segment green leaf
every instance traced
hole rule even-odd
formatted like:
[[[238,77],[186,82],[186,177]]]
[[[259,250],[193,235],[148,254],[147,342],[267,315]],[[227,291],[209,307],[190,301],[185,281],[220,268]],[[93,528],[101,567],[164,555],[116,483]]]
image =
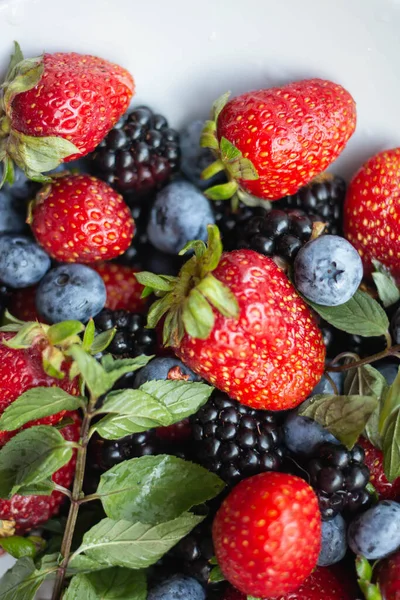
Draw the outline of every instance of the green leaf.
[[[214,390],[212,386],[200,382],[172,380],[165,380],[161,381],[149,381],[140,386],[140,390],[147,393],[161,402],[169,411],[173,418],[173,423],[180,421],[190,416],[198,411],[200,407],[206,403]]]
[[[220,142],[220,146],[221,158],[224,163],[227,163],[237,161],[237,159],[242,158],[242,152],[232,144],[229,140],[224,137],[221,137]]]
[[[0,453],[0,497],[4,498],[17,493],[19,489],[25,486],[31,486],[47,480],[56,471],[66,464],[72,457],[71,443],[66,441],[56,428],[48,426],[34,426],[19,433],[10,440],[2,449]]]
[[[383,436],[383,450],[384,460],[383,464],[384,468],[384,472],[389,482],[392,482],[400,476],[400,407],[394,413],[393,411],[387,421]]]
[[[204,297],[223,315],[228,318],[238,318],[239,314],[239,307],[237,299],[234,293],[226,286],[210,273],[196,286],[196,289],[201,292]]]
[[[12,161],[8,155],[6,155],[3,160],[2,169],[2,174],[0,184],[0,188],[6,183],[12,185],[14,182],[15,175],[14,170],[14,166]]]
[[[204,193],[206,197],[212,200],[226,200],[231,198],[237,191],[239,187],[237,181],[230,181],[223,184],[219,184],[206,189]]]
[[[257,598],[253,596],[249,595],[247,595],[247,600],[262,600],[261,598]]]
[[[135,276],[138,282],[144,286],[152,288],[154,290],[167,292],[172,291],[174,287],[174,283],[177,278],[167,278],[161,275],[157,275],[147,271],[142,271],[144,272],[135,273]]]
[[[76,337],[80,333],[84,331],[85,327],[81,322],[77,321],[70,320],[57,323],[49,327],[47,334],[49,340],[53,345],[57,345],[67,341],[72,338]]]
[[[69,576],[77,574],[86,573],[90,573],[103,570],[109,567],[103,563],[94,560],[83,554],[79,554],[74,556],[72,560],[69,561],[67,572]]]
[[[0,582],[0,600],[34,600],[37,591],[47,576],[56,571],[56,567],[49,567],[46,569],[37,570],[31,557],[23,557],[17,561],[13,567],[4,575]]]
[[[219,566],[217,565],[211,570],[209,578],[209,582],[212,583],[218,583],[226,580]]]
[[[233,176],[237,179],[247,181],[254,180],[258,180],[259,176],[257,171],[253,163],[247,158],[242,158],[232,165],[229,166],[229,170]]]
[[[222,110],[227,103],[231,93],[230,91],[223,93],[213,104],[212,109],[212,118],[216,123]]]
[[[36,58],[25,59],[21,61],[15,62],[12,70],[7,75],[9,77],[3,85],[4,95],[4,105],[7,115],[10,116],[11,110],[11,105],[12,101],[17,94],[28,91],[30,89],[34,88],[39,82],[43,74],[44,66],[42,57],[34,57]]]
[[[12,129],[9,141],[9,152],[11,156],[20,167],[21,162],[30,171],[38,174],[53,170],[69,156],[80,153],[79,149],[70,141],[61,137],[39,137],[29,136]]]
[[[12,431],[21,427],[31,421],[56,414],[64,410],[71,411],[84,406],[84,399],[80,397],[72,396],[59,387],[37,387],[32,388],[25,392],[11,404],[9,405],[0,417],[0,430],[7,431]]]
[[[95,355],[102,352],[107,349],[110,344],[115,336],[116,332],[116,328],[112,328],[114,329],[107,330],[95,336],[95,338],[90,347],[90,351],[92,355]]]
[[[84,335],[83,334],[82,348],[87,352],[89,352],[91,348],[94,341],[96,332],[95,327],[94,320],[90,319],[85,328]]]
[[[373,272],[372,276],[378,292],[379,297],[383,304],[386,308],[396,303],[400,298],[400,292],[394,280],[390,274],[378,272]]]
[[[49,327],[35,322],[28,322],[23,324],[16,335],[12,338],[7,340],[2,340],[2,344],[3,344],[10,348],[17,349],[27,349],[31,347],[33,343],[40,335],[44,335]]]
[[[6,552],[15,558],[18,559],[22,558],[26,556],[34,559],[37,553],[37,548],[34,542],[33,542],[28,538],[20,536],[12,536],[10,537],[0,538],[0,545],[3,549]]]
[[[207,339],[209,336],[214,326],[215,320],[215,316],[211,307],[207,300],[204,297],[196,288],[193,288],[186,299],[183,307],[182,318],[187,334],[194,338],[201,339]]]
[[[158,323],[165,314],[172,306],[174,302],[174,298],[173,294],[167,293],[165,296],[155,301],[151,306],[148,312],[147,319],[147,328],[155,328]]]
[[[63,597],[64,600],[146,600],[147,596],[146,573],[142,571],[134,571],[130,569],[115,567],[103,571],[90,574],[80,574],[73,577],[66,592]]]
[[[5,81],[9,81],[14,70],[18,63],[25,59],[24,58],[20,46],[18,42],[14,41],[14,49],[13,53],[10,58],[10,62],[8,68],[7,73],[5,77]]]
[[[92,395],[97,398],[104,394],[112,387],[113,383],[110,384],[106,371],[98,361],[79,346],[75,345],[68,350],[68,354],[71,355],[78,367],[78,369]]]
[[[313,419],[328,430],[348,448],[352,448],[363,431],[367,423],[378,403],[378,401],[375,397],[371,396],[349,395],[351,396],[337,396],[329,394],[319,394],[311,398],[302,404],[300,408],[299,414]]]
[[[223,490],[225,485],[220,478],[202,467],[173,456],[162,455],[158,456],[146,456],[129,460],[117,465],[102,475],[96,494],[100,497],[106,515],[113,519],[123,519],[145,523],[157,524],[177,517],[191,508],[213,498]]]
[[[388,318],[382,307],[372,298],[367,294],[358,290],[353,297],[347,302],[339,306],[334,307],[330,307],[318,305],[306,299],[306,301],[322,318],[335,327],[348,333],[367,337],[384,335],[388,332],[389,324]]]
[[[400,406],[400,368],[396,377],[396,378],[388,389],[380,412],[379,425],[379,431],[381,435],[383,434],[389,418],[392,413],[397,410]]]
[[[134,523],[123,520],[117,521],[107,518],[102,520],[84,535],[83,542],[79,549],[75,552],[75,555],[83,553],[96,561],[103,563],[109,566],[119,566],[134,569],[140,569],[148,567],[155,563],[205,518],[187,513],[175,519],[155,526],[138,522]]]
[[[43,496],[50,495],[54,490],[54,482],[49,477],[47,480],[38,482],[33,484],[25,485],[21,486],[18,490],[18,495],[25,496],[38,495]]]
[[[216,225],[208,225],[207,227],[208,237],[206,250],[200,262],[201,270],[201,278],[205,277],[210,272],[214,271],[217,267],[220,261],[223,251],[223,244],[222,246],[220,231]]]

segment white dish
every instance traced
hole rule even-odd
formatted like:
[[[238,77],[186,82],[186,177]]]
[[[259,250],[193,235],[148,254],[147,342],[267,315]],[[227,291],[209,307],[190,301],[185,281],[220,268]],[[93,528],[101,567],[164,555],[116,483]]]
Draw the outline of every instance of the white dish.
[[[399,50],[400,0],[252,0],[202,0],[195,2],[188,0],[67,0],[0,0],[0,65],[5,69],[14,39],[19,41],[26,56],[39,55],[42,51],[69,50],[96,54],[120,63],[131,71],[135,78],[137,89],[136,103],[146,103],[166,114],[172,126],[179,127],[193,118],[206,116],[213,100],[229,88],[234,93],[298,79],[316,76],[334,80],[345,86],[358,102],[358,129],[334,169],[349,177],[367,157],[382,149],[400,145],[398,97],[400,90]],[[0,574],[10,566],[9,556],[0,559]]]

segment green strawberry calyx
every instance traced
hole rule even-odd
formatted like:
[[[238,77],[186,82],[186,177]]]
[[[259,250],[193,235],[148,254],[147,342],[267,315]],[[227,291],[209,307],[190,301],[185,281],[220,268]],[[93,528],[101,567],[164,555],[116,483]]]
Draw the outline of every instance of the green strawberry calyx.
[[[222,246],[219,229],[214,225],[208,225],[208,244],[200,240],[189,241],[179,254],[182,255],[190,251],[195,253],[182,267],[177,277],[157,275],[147,272],[142,272],[135,275],[140,284],[145,286],[141,297],[146,297],[153,293],[158,297],[149,310],[147,328],[155,328],[158,322],[165,316],[163,331],[163,342],[165,346],[178,346],[185,334],[198,339],[208,339],[215,323],[215,310],[227,318],[239,318],[239,308],[237,299],[231,290],[212,274],[217,267],[222,255]]]
[[[217,132],[217,124],[220,113],[226,104],[231,92],[227,92],[215,101],[212,108],[211,118],[205,122],[200,140],[200,145],[205,148],[209,148],[216,155],[216,160],[202,172],[201,177],[206,180],[212,177],[221,171],[225,171],[228,181],[224,183],[212,186],[205,191],[205,195],[212,200],[226,200],[231,199],[233,206],[237,206],[239,200],[250,206],[264,206],[269,205],[268,201],[257,198],[251,195],[240,186],[241,181],[257,180],[259,176],[254,164],[248,158],[244,157],[242,153],[234,144],[224,137],[218,139]]]
[[[29,90],[38,85],[44,73],[43,56],[24,60],[19,44],[15,42],[14,49],[5,79],[1,87],[2,93],[0,100],[0,160],[3,164],[3,171],[0,186],[6,183],[12,184],[14,180],[14,164],[24,171],[28,178],[40,182],[51,182],[51,177],[42,173],[53,170],[69,156],[79,152],[76,146],[68,140],[60,137],[52,136],[33,136],[24,134],[13,127],[13,101],[16,96]]]

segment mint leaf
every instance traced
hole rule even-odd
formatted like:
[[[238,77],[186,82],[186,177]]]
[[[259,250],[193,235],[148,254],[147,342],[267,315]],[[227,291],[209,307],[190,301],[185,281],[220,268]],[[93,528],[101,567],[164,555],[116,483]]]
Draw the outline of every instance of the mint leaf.
[[[173,423],[177,422],[186,418],[198,411],[200,407],[206,403],[214,390],[213,386],[198,382],[169,380],[163,381],[149,381],[140,386],[140,390],[147,393],[152,396],[165,406],[173,417]]]
[[[145,523],[157,524],[174,519],[194,506],[201,504],[213,498],[223,490],[225,485],[220,478],[202,467],[173,456],[159,455],[131,459],[115,466],[101,476],[100,482],[96,493],[100,498],[107,516],[113,519],[123,519]]]
[[[358,290],[349,301],[341,305],[333,307],[329,307],[316,304],[306,299],[305,300],[322,318],[335,327],[348,333],[367,337],[385,335],[389,327],[389,320],[383,308],[372,298],[367,294]]]
[[[378,404],[378,400],[372,396],[362,396],[358,395],[342,396],[337,396],[329,394],[319,394],[305,401],[300,407],[299,414],[313,419],[328,430],[348,448],[352,448],[363,431],[368,421]]]
[[[80,574],[73,577],[66,592],[63,597],[64,600],[146,600],[147,594],[146,576],[144,572],[121,568],[117,567],[90,574]]]
[[[89,573],[94,572],[108,568],[107,566],[94,560],[83,554],[78,554],[73,557],[69,562],[67,572],[69,576],[76,574]]]
[[[209,582],[212,583],[218,583],[226,580],[219,566],[217,565],[211,570],[209,578]]]
[[[72,457],[71,443],[66,441],[56,428],[48,426],[34,426],[19,433],[8,442],[2,449],[0,453],[0,498],[6,498],[11,495],[18,493],[19,489],[25,486],[31,486],[49,479],[53,473],[66,464]]]
[[[90,349],[92,345],[95,338],[95,333],[96,333],[94,321],[93,319],[90,319],[86,326],[83,337],[82,346],[83,349],[88,352]]]
[[[72,320],[60,322],[50,326],[47,332],[47,335],[51,344],[55,345],[63,343],[77,337],[78,334],[84,331],[85,327],[81,322]],[[79,338],[76,339],[79,341]]]
[[[148,567],[155,563],[205,518],[187,513],[175,519],[155,526],[138,522],[134,523],[123,520],[116,521],[108,518],[102,520],[84,535],[83,542],[75,554],[85,553],[89,558],[109,566],[119,566],[134,569],[140,569]]]
[[[84,406],[84,399],[69,394],[59,387],[36,387],[25,392],[11,404],[8,406],[0,418],[0,430],[7,431],[12,431],[21,427],[31,421],[52,415],[64,410],[71,411]]]
[[[37,552],[37,548],[35,544],[28,538],[20,536],[12,536],[10,537],[0,538],[0,545],[3,549],[6,552],[15,558],[18,559],[25,557],[35,558]],[[0,599],[1,597],[1,591],[0,593]]]
[[[95,355],[106,350],[111,342],[115,336],[116,332],[115,328],[102,332],[95,336],[95,338],[90,347],[90,351],[92,355]]]
[[[23,557],[17,561],[13,567],[4,575],[0,582],[0,600],[34,600],[37,591],[47,576],[56,571],[56,567],[50,567],[37,570],[31,557]]]
[[[378,293],[380,299],[385,307],[386,308],[391,306],[397,302],[400,298],[400,292],[393,278],[388,274],[376,272],[372,273],[372,277],[376,286]]]
[[[383,435],[384,472],[389,482],[392,482],[400,476],[400,408],[394,412],[393,411],[387,421]]]
[[[395,379],[392,384],[388,389],[380,412],[379,425],[379,432],[383,434],[389,418],[392,413],[400,407],[400,368]]]

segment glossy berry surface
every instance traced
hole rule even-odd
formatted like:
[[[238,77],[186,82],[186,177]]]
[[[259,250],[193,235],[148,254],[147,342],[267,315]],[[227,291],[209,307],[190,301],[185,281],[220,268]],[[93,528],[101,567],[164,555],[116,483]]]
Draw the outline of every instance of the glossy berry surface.
[[[112,341],[106,350],[116,355],[124,355],[137,356],[141,354],[150,355],[154,353],[156,345],[156,332],[145,328],[146,320],[143,315],[123,310],[119,310],[113,311],[109,309],[104,309],[94,319],[96,327],[100,331],[106,331],[116,327],[116,333]]]
[[[299,252],[295,260],[294,273],[296,287],[306,298],[318,304],[329,306],[335,306],[345,303],[353,296],[361,282],[363,275],[363,267],[359,255],[350,243],[340,236],[323,235],[307,243]]]
[[[385,500],[380,502],[362,514],[356,517],[350,524],[348,531],[348,542],[351,549],[356,555],[360,554],[371,560],[380,559],[385,557],[397,550],[400,546],[400,504],[389,500]]]
[[[165,380],[169,379],[175,380],[200,381],[200,377],[192,371],[176,357],[155,357],[148,364],[137,372],[135,379],[135,387],[139,387],[147,381],[158,380]]]
[[[51,264],[50,259],[44,250],[29,237],[19,234],[4,234],[0,236],[0,280],[5,284],[11,287],[18,288],[28,287],[39,282],[49,269]]]
[[[229,398],[226,394],[216,391],[208,402],[191,418],[194,460],[213,472],[217,473],[227,484],[231,485],[241,480],[265,471],[279,471],[284,453],[279,418],[271,412],[252,409]]]
[[[37,240],[51,257],[61,262],[69,262],[90,263],[102,260],[111,260],[126,251],[130,244],[135,230],[135,225],[130,212],[122,197],[104,182],[88,175],[71,174],[56,179],[41,190],[37,196],[32,209],[31,228]]]
[[[180,156],[179,135],[176,131],[170,128],[166,119],[162,115],[154,113],[151,109],[145,106],[139,106],[122,118],[116,126],[99,145],[93,156],[93,166],[96,173],[119,191],[134,198],[140,199],[153,193],[168,182],[172,174],[178,169]]]
[[[141,298],[143,287],[137,280],[135,276],[137,270],[130,267],[116,263],[108,262],[94,263],[92,267],[102,278],[106,288],[106,301],[105,308],[112,310],[126,310],[132,312],[144,312],[146,304],[146,299]]]
[[[347,530],[346,523],[341,515],[337,514],[333,519],[322,522],[321,535],[321,549],[318,560],[318,566],[325,567],[340,562],[345,556],[348,548],[347,541]]]
[[[64,264],[50,270],[42,280],[36,292],[36,307],[40,315],[42,315],[48,323],[55,323],[67,320],[77,320],[84,323],[99,313],[105,305],[106,299],[106,289],[102,279],[97,273],[87,266],[79,264]]]
[[[147,597],[148,600],[205,600],[206,596],[204,589],[196,579],[182,575],[176,574],[158,585],[150,591]]]
[[[378,567],[378,578],[379,588],[382,595],[382,600],[397,600],[400,596],[400,552],[397,552],[380,563]]]
[[[372,445],[368,440],[361,436],[357,443],[364,449],[365,456],[364,460],[370,471],[370,480],[381,500],[400,500],[400,478],[395,479],[393,482],[389,482],[384,474],[383,463],[383,455],[382,451]]]
[[[17,210],[14,197],[11,192],[3,188],[0,191],[0,234],[7,233],[21,233],[26,229],[26,225],[23,213]]]
[[[247,222],[253,217],[264,217],[267,211],[261,207],[251,207],[239,202],[238,208],[233,208],[231,202],[223,201],[212,201],[212,207],[215,219],[215,223],[218,227],[220,231],[224,249],[228,251],[239,248],[238,242],[242,237],[244,228]]]
[[[329,431],[325,429],[315,421],[309,418],[299,415],[295,409],[287,415],[282,427],[284,443],[291,452],[307,457],[312,455],[323,442],[328,442],[335,443],[335,439]]]

